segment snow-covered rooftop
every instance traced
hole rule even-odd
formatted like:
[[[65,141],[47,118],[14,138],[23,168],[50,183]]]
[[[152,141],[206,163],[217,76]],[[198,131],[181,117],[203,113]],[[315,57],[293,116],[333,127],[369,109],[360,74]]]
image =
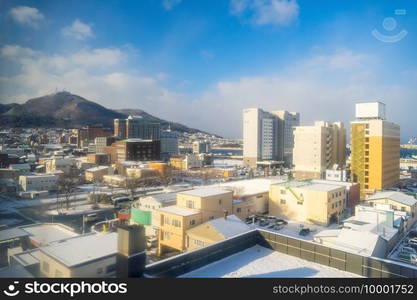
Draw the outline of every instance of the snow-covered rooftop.
[[[0,241],[4,241],[9,240],[16,239],[30,235],[27,232],[19,228],[10,228],[12,229],[8,229],[2,230],[0,232]]]
[[[255,178],[257,179],[252,179],[233,181],[225,183],[218,184],[219,187],[230,188],[235,188],[239,189],[238,195],[242,196],[251,195],[268,192],[271,184],[282,183],[286,181],[286,179],[280,178],[269,179],[263,178]]]
[[[235,215],[231,215],[226,218],[219,218],[208,221],[208,223],[214,227],[218,232],[224,236],[224,238],[229,238],[243,233],[252,230],[249,226],[237,217]]]
[[[232,193],[233,192],[224,188],[218,187],[210,187],[208,188],[202,188],[185,191],[180,192],[179,194],[189,195],[193,196],[204,197],[209,197],[219,195]]]
[[[78,234],[68,229],[64,225],[53,223],[42,223],[38,224],[34,224],[20,227],[20,228],[29,234],[31,239],[32,239],[36,242],[41,245],[45,245],[55,241],[76,236],[78,236]]]
[[[110,167],[104,166],[99,166],[91,168],[85,170],[85,172],[94,172],[108,169]]]
[[[33,265],[39,263],[40,259],[40,254],[41,252],[39,248],[37,248],[30,250],[15,254],[14,257],[20,264],[24,266],[28,266]]]
[[[165,193],[157,192],[154,194],[148,194],[144,197],[143,197],[138,201],[144,200],[148,200],[150,199],[156,201],[160,203],[171,202],[176,200],[176,197],[177,193],[173,192],[169,193]]]
[[[259,245],[257,245],[245,250],[185,274],[179,277],[186,277],[190,278],[197,277],[204,277],[208,278],[215,277],[232,277],[236,278],[247,277],[270,278],[272,277],[277,278],[296,277],[294,278],[319,277],[325,278],[328,277],[359,277],[358,275],[315,263],[292,256],[271,250]]]
[[[112,232],[110,233],[86,234],[54,242],[48,246],[40,248],[41,251],[50,256],[69,267],[75,266],[83,263],[117,254],[117,232]]]
[[[414,197],[401,192],[393,191],[388,191],[386,192],[379,192],[373,195],[368,196],[366,200],[369,201],[380,199],[388,199],[410,206],[416,205],[417,201]]]
[[[170,206],[169,206],[161,208],[158,210],[160,211],[172,214],[183,216],[189,216],[194,215],[200,213],[200,211],[193,209],[181,207],[174,205]]]
[[[334,189],[338,189],[342,186],[337,186],[332,184],[318,183],[312,183],[314,184],[307,185],[303,187],[303,188],[311,190],[324,191],[328,192],[329,191],[336,190]]]

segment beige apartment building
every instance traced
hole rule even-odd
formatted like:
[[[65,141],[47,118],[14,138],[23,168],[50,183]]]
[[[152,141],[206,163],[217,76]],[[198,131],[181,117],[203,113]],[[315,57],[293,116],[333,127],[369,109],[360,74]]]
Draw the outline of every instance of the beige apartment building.
[[[37,174],[35,175],[23,175],[19,176],[19,185],[20,189],[26,192],[27,191],[46,191],[55,190],[57,187],[58,177],[54,175],[46,174]]]
[[[158,210],[160,227],[158,251],[161,255],[168,248],[184,251],[186,250],[186,242],[185,233],[188,229],[207,221],[221,217],[226,213],[231,214],[233,207],[233,191],[217,187],[212,187],[179,192],[177,195],[176,205],[162,208]]]
[[[296,179],[324,179],[326,170],[333,168],[334,164],[340,168],[344,168],[346,161],[346,130],[342,122],[333,122],[318,121],[312,126],[301,126],[295,127],[294,136],[294,142],[293,161]]]
[[[376,190],[380,190],[394,186],[399,183],[400,167],[400,126],[394,123],[385,120],[385,104],[378,102],[372,102],[370,103],[360,103],[356,105],[356,121],[351,122],[351,175],[352,181],[360,184],[361,192],[361,200],[365,200],[366,194],[371,194]]]
[[[40,272],[43,277],[54,278],[101,277],[109,277],[115,275],[115,269],[117,249],[117,233],[102,233],[98,234],[92,233],[69,238],[52,243],[47,246],[39,248],[40,252],[39,258],[40,268]]]
[[[87,181],[94,182],[103,181],[103,177],[106,175],[110,175],[113,174],[113,170],[111,167],[103,166],[97,166],[99,167],[90,168],[86,170],[85,171],[85,180]]]
[[[270,189],[269,214],[286,218],[292,220],[303,222],[307,221],[326,226],[339,221],[344,209],[346,200],[346,187],[332,184],[316,183],[308,181],[292,181],[287,183],[271,185]]]

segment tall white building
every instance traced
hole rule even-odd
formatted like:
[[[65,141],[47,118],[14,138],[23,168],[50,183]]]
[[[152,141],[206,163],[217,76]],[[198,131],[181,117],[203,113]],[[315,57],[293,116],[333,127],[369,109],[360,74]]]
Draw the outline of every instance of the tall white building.
[[[338,168],[344,169],[346,160],[346,130],[342,122],[332,122],[318,121],[312,126],[300,126],[295,128],[294,135],[294,145],[293,160],[296,179],[302,179],[317,178],[315,179],[325,178],[326,170],[333,168],[336,164]]]
[[[293,162],[294,135],[294,130],[296,126],[300,126],[300,114],[296,112],[290,112],[283,110],[285,111],[273,111],[272,113],[276,115],[279,119],[280,126],[279,127],[279,137],[280,143],[283,143],[283,157],[286,165],[290,167],[292,166]]]
[[[279,144],[278,134],[279,126],[279,121],[277,116],[269,112],[266,112],[258,108],[252,108],[243,110],[243,161],[246,166],[255,167],[258,161],[282,161],[282,152],[279,148],[283,148],[283,143]]]

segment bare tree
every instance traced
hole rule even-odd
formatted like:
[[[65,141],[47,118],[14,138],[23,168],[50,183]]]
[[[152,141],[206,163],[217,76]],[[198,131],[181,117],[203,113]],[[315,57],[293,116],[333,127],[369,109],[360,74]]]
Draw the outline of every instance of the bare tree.
[[[145,185],[145,180],[143,179],[138,178],[134,176],[130,176],[126,178],[125,185],[126,190],[131,196],[131,200],[133,200],[137,190],[140,187],[144,187]]]
[[[80,180],[78,175],[77,174],[70,172],[71,173],[63,175],[58,181],[58,193],[63,195],[65,199],[66,208],[68,211],[70,204],[70,200],[73,195]]]

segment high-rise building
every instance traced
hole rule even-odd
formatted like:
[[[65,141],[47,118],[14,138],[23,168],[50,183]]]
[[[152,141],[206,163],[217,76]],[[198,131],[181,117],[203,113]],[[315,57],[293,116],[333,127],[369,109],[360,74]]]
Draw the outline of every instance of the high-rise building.
[[[177,134],[169,129],[170,130],[163,131],[161,134],[161,139],[160,137],[161,143],[161,159],[165,160],[166,159],[173,155],[178,155],[179,151],[179,145],[178,141],[179,139]]]
[[[380,102],[356,103],[356,120],[351,123],[351,180],[360,184],[361,190],[361,200],[365,200],[365,195],[375,191],[394,186],[398,183],[400,170],[399,164],[400,158],[400,126],[394,123],[385,120],[385,104]]]
[[[79,129],[75,129],[74,131],[76,135],[77,139],[77,143],[78,147],[85,146],[86,146],[90,143],[94,142],[95,137],[107,137],[112,135],[112,132],[110,128],[104,128],[101,126],[86,126]]]
[[[326,169],[332,169],[336,165],[342,169],[345,167],[346,157],[346,131],[342,122],[330,122],[318,121],[312,126],[300,126],[295,128],[294,135],[294,143],[293,160],[296,179],[309,179],[314,178],[316,179],[325,178]]]
[[[211,152],[211,147],[209,142],[205,141],[206,142],[200,141],[195,141],[192,146],[193,152],[194,154],[209,153]]]
[[[283,143],[279,143],[279,120],[277,116],[272,113],[264,111],[258,108],[252,108],[243,110],[243,161],[245,166],[256,167],[258,162],[265,161],[283,161]]]
[[[273,111],[272,113],[276,115],[279,119],[279,129],[278,136],[279,140],[283,145],[283,156],[286,166],[291,167],[293,163],[294,134],[294,130],[296,126],[300,126],[300,114],[296,112],[290,112],[283,110],[285,111]]]
[[[124,139],[127,137],[126,132],[126,119],[114,119],[114,136],[118,137],[122,139]]]
[[[104,148],[103,152],[110,155],[111,163],[126,161],[146,161],[159,160],[161,151],[160,150],[160,141],[147,140],[137,139],[126,139],[128,140],[118,141],[114,143],[110,146]]]
[[[128,139],[135,138],[156,140],[160,140],[160,123],[156,122],[150,122],[146,120],[140,116],[130,116],[126,119],[114,119],[114,135],[119,137],[123,139],[128,138]]]

